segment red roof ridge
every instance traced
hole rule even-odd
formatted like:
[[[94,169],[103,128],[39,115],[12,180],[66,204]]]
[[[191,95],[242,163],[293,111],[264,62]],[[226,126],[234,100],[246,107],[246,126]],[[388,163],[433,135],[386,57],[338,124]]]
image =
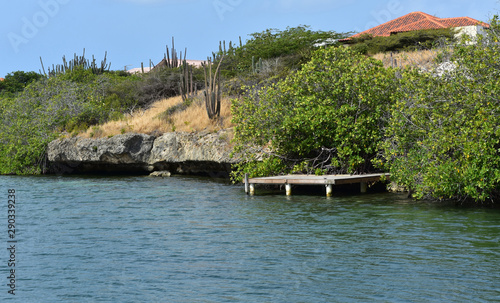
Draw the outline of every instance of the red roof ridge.
[[[350,40],[350,38],[355,38],[367,34],[374,36],[389,36],[394,33],[430,29],[434,29],[478,25],[485,27],[489,27],[489,24],[477,20],[469,17],[463,17],[441,18],[419,11],[415,11],[395,19],[391,20],[369,29],[342,40]]]
[[[490,24],[480,21],[470,17],[464,16],[466,17],[454,17],[457,18],[468,19],[469,21],[474,22],[478,25],[482,25],[481,26],[489,28],[490,26]],[[449,19],[455,19],[453,18],[446,18]]]

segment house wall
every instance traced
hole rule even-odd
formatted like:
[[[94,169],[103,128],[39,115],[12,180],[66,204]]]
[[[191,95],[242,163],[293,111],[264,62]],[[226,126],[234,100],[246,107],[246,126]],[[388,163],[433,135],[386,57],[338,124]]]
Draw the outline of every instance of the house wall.
[[[457,33],[455,34],[455,38],[459,39],[464,35],[466,35],[470,37],[472,41],[467,42],[467,44],[474,44],[479,34],[484,36],[486,33],[485,29],[482,26],[478,25],[471,25],[473,26],[469,26],[457,27]]]

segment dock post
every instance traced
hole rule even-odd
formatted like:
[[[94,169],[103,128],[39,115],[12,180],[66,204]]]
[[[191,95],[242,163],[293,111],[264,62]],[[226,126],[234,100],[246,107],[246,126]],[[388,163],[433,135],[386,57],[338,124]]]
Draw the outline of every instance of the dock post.
[[[286,184],[285,186],[286,192],[286,194],[287,196],[291,196],[292,194],[292,185],[290,184]]]
[[[255,195],[255,185],[253,184],[249,184],[249,193],[251,196]]]
[[[333,185],[331,184],[327,184],[326,187],[326,196],[328,197],[332,197],[333,195]]]
[[[248,173],[246,173],[244,177],[245,191],[246,194],[249,194],[249,186]]]
[[[366,193],[367,191],[367,182],[362,182],[361,181],[360,186],[361,193]]]

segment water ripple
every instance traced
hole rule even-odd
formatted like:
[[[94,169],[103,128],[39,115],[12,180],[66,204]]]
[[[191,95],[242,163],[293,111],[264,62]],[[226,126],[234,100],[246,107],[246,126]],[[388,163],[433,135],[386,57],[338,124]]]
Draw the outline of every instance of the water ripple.
[[[333,302],[486,302],[500,301],[500,212],[495,210],[465,209],[414,203],[399,195],[383,194],[355,196],[342,196],[331,198],[299,196],[288,198],[281,195],[245,196],[241,188],[208,179],[178,178],[155,179],[139,177],[0,177],[0,188],[16,188],[18,199],[19,229],[18,298],[23,302]],[[0,296],[2,302],[10,300],[5,291]]]

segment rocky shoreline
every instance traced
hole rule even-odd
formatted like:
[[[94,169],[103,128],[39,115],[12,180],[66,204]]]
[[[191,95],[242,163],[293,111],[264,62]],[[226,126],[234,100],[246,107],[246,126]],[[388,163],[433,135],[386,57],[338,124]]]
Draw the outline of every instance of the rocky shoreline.
[[[231,157],[232,147],[230,143],[231,130],[221,130],[215,133],[204,132],[196,133],[178,132],[166,133],[159,136],[154,136],[145,134],[131,133],[105,138],[92,139],[79,137],[59,139],[49,143],[47,152],[48,156],[48,173],[59,174],[147,174],[158,171],[168,171],[175,174],[204,175],[214,177],[228,177],[231,169],[231,164],[236,163],[236,159]]]

